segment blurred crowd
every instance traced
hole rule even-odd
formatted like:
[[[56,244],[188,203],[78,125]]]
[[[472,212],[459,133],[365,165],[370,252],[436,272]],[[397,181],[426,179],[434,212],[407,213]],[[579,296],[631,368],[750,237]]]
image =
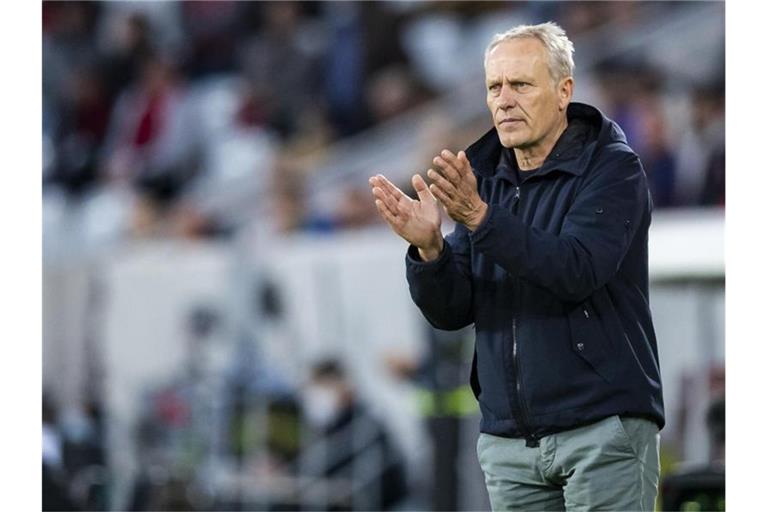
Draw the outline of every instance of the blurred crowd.
[[[559,21],[574,40],[610,22],[621,31],[632,27],[636,3],[552,2],[213,2],[43,2],[43,192],[49,203],[64,206],[95,204],[102,229],[122,235],[193,237],[227,235],[239,226],[216,210],[207,211],[195,197],[215,194],[217,187],[232,189],[255,183],[253,201],[277,232],[344,229],[378,222],[361,175],[359,184],[348,184],[335,211],[314,212],[308,203],[308,179],[337,141],[346,140],[445,95],[462,81],[462,69],[450,57],[464,55],[462,36],[474,51],[481,51],[490,34],[470,35],[479,22],[501,14],[533,22],[546,18]],[[657,208],[724,204],[724,74],[687,84],[648,63],[641,54],[599,61],[594,78],[601,107],[621,124],[645,165]],[[689,104],[685,119],[670,127],[668,101],[670,90]],[[467,144],[485,128],[487,124],[456,143]],[[670,11],[681,8],[671,4],[662,8]]]
[[[415,79],[396,37],[400,20],[397,12],[379,3],[221,2],[167,2],[153,3],[43,2],[43,79],[44,185],[64,191],[75,202],[104,187],[126,191],[131,201],[128,226],[134,234],[204,235],[220,231],[216,219],[204,218],[183,198],[195,182],[230,178],[238,174],[262,180],[279,200],[272,213],[281,230],[302,228],[302,174],[311,163],[300,159],[322,150],[337,139],[354,135],[427,99],[432,93]],[[217,87],[217,78],[227,77],[232,87]],[[343,219],[331,219],[332,227],[345,224]],[[221,122],[212,127],[209,115]]]
[[[139,465],[124,496],[116,496],[115,478],[108,468],[106,429],[101,408],[93,402],[83,411],[70,410],[62,416],[48,394],[43,396],[42,463],[42,511],[114,510],[116,498],[123,503],[119,510],[388,510],[404,504],[409,491],[406,481],[405,459],[382,422],[363,404],[339,359],[316,360],[307,381],[298,388],[267,389],[264,378],[232,374],[216,396],[211,396],[211,381],[190,370],[148,390],[140,416],[133,431]]]

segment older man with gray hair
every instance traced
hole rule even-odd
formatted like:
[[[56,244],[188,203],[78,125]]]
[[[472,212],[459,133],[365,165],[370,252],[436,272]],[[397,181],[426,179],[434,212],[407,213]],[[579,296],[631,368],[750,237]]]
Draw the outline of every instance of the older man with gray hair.
[[[477,449],[493,510],[653,510],[659,478],[659,430],[665,425],[657,346],[648,302],[648,232],[652,207],[644,169],[619,127],[594,107],[573,102],[573,46],[563,30],[552,22],[531,26],[519,26],[493,38],[485,54],[486,100],[495,126],[464,152],[441,151],[427,172],[430,185],[418,174],[411,179],[419,199],[411,199],[380,174],[369,179],[378,211],[395,232],[411,244],[406,254],[406,271],[412,297],[427,319],[438,329],[456,329],[475,324],[475,353],[470,381],[482,413]],[[440,205],[456,223],[454,231],[444,239],[441,232]]]

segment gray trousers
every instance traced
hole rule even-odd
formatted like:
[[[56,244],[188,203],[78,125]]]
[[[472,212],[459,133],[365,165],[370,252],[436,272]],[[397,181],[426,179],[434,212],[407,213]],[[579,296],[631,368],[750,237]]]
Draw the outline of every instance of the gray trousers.
[[[525,439],[505,438],[481,433],[477,445],[478,458],[484,473],[492,510],[553,511],[576,511],[599,510],[624,511],[652,511],[657,493],[659,476],[659,431],[655,423],[644,419],[613,416],[586,426],[542,437],[539,448],[525,447]]]

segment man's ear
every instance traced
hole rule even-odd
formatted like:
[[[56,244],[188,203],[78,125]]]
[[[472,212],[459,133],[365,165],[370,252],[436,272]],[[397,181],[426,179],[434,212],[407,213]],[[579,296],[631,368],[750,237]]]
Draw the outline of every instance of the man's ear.
[[[569,76],[561,80],[558,86],[557,92],[558,96],[558,106],[561,111],[566,109],[568,105],[571,101],[573,94],[573,90],[574,82],[573,78]]]

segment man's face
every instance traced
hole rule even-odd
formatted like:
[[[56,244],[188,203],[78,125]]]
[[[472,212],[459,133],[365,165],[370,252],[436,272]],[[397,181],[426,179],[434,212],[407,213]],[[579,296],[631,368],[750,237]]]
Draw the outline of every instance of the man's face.
[[[572,79],[566,78],[555,84],[549,72],[547,52],[543,44],[536,38],[520,38],[502,42],[491,50],[486,63],[487,104],[489,108],[502,145],[507,148],[533,149],[560,125],[571,97]]]

